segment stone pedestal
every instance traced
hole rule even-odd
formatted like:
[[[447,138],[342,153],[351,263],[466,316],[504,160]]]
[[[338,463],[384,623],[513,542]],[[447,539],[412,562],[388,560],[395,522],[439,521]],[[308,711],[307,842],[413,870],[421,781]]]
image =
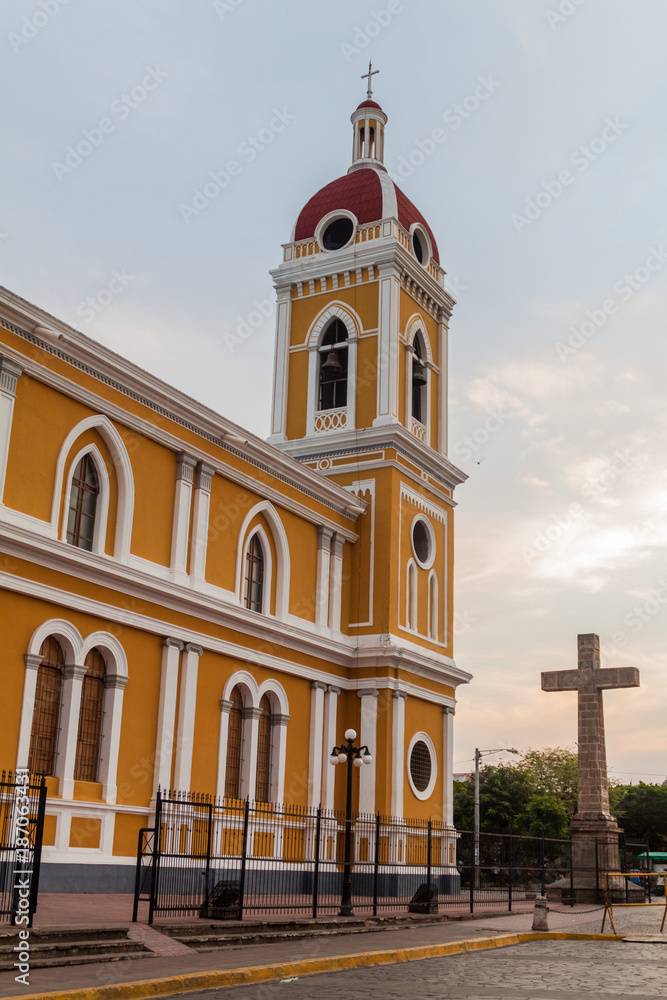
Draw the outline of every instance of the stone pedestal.
[[[547,900],[560,901],[568,906],[571,902],[604,905],[604,873],[609,872],[619,872],[621,868],[619,842],[620,828],[612,817],[601,815],[588,816],[576,814],[572,821],[570,829],[572,840],[572,859],[573,879],[568,876],[546,887]],[[609,881],[612,901],[638,902],[643,900],[643,890],[636,886],[626,886],[626,879],[619,878]]]

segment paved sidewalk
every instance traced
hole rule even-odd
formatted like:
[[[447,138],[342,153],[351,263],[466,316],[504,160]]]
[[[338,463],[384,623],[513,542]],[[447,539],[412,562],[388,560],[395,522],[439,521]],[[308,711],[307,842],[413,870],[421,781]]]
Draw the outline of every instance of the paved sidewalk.
[[[565,941],[545,940],[516,945],[505,949],[476,952],[376,968],[365,968],[312,975],[291,983],[277,981],[182,995],[189,1000],[290,1000],[405,1000],[556,1000],[618,1000],[624,996],[636,1000],[654,1000],[667,995],[667,965],[664,946],[601,941]]]
[[[357,934],[303,938],[269,944],[225,946],[212,952],[142,957],[114,962],[31,971],[29,988],[15,982],[11,973],[0,973],[0,998],[88,987],[97,988],[108,985],[211,970],[225,970],[329,956],[358,955],[371,951],[393,950],[469,939],[474,940],[507,933],[530,931],[533,914],[524,912],[464,921],[456,921],[431,925],[418,924],[398,929],[373,931]],[[567,911],[549,912],[550,930],[599,934],[603,909],[582,905]],[[616,910],[615,917],[618,933],[657,934],[664,906],[659,904],[651,909]],[[645,945],[656,949],[667,968],[667,953],[658,946]]]

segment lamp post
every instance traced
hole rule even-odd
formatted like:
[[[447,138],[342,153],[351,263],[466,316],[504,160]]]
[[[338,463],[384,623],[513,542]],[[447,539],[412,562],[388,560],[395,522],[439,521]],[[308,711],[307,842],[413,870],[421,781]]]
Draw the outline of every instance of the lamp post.
[[[479,849],[480,841],[480,796],[479,767],[481,757],[490,754],[500,752],[509,752],[515,754],[519,754],[518,750],[514,748],[500,748],[483,751],[476,747],[475,752],[475,777],[474,800],[474,879],[475,887],[479,886],[479,857],[480,853]]]
[[[357,734],[355,730],[349,729],[344,733],[347,743],[338,746],[334,746],[330,758],[330,763],[334,765],[347,763],[346,816],[345,823],[344,868],[342,886],[341,903],[339,911],[340,916],[354,916],[351,904],[351,867],[352,819],[352,766],[360,767],[372,763],[372,756],[367,746],[357,747],[354,744]]]

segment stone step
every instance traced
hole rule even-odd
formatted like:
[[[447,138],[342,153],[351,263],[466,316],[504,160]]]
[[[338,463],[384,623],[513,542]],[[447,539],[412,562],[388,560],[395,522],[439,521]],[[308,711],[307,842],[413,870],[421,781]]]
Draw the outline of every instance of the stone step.
[[[142,942],[128,939],[126,927],[113,928],[63,928],[56,930],[31,930],[29,940],[30,967],[41,967],[76,964],[89,962],[117,960],[151,954]],[[14,949],[19,942],[18,932],[14,930],[0,933],[0,971],[12,970],[18,954]]]
[[[121,953],[112,952],[104,953],[86,954],[52,957],[43,957],[39,954],[31,955],[30,964],[30,969],[43,968],[50,968],[108,962],[119,962],[123,960],[150,957],[152,953],[146,950],[140,950],[135,952]],[[14,967],[13,963],[0,960],[0,971],[12,971]]]

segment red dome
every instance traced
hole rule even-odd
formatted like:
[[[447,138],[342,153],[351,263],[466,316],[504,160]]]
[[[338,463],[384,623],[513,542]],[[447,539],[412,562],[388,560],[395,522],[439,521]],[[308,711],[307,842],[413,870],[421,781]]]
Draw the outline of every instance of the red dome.
[[[361,226],[388,217],[396,218],[407,231],[415,223],[421,224],[427,232],[431,242],[433,260],[439,263],[438,249],[434,236],[425,218],[385,172],[369,167],[354,170],[323,187],[305,205],[298,217],[293,238],[297,241],[313,237],[318,224],[323,217],[336,210],[344,209],[353,213]]]
[[[369,99],[359,105],[356,110],[359,110],[366,107],[373,108],[377,109],[382,111],[383,110],[379,104]]]

